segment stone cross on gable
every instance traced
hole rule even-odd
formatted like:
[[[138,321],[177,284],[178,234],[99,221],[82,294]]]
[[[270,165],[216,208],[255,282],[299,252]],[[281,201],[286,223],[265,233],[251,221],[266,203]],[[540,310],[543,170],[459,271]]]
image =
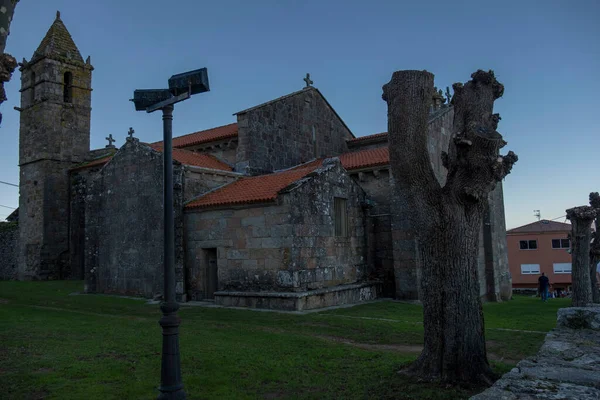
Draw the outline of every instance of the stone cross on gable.
[[[310,75],[311,74],[307,73],[305,78],[303,79],[306,83],[306,87],[310,87],[314,82],[310,79]]]
[[[106,147],[107,148],[113,148],[116,147],[112,144],[115,142],[115,139],[113,139],[112,134],[109,134],[109,136],[105,138],[109,143]]]
[[[129,138],[133,138],[133,135],[135,131],[134,130],[131,126],[128,131]]]

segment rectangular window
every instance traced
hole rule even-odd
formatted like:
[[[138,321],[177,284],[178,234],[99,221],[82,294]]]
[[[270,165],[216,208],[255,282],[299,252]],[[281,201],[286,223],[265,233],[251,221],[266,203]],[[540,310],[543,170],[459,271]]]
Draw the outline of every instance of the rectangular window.
[[[533,250],[537,249],[537,240],[521,240],[520,243],[520,249],[523,250]]]
[[[553,266],[554,273],[559,274],[570,274],[572,270],[572,264],[570,263],[554,263]]]
[[[521,264],[521,274],[539,274],[540,272],[540,265],[538,264]]]
[[[334,209],[335,231],[335,236],[339,236],[343,237],[347,236],[348,232],[347,200],[342,198],[334,197]]]
[[[555,249],[566,249],[570,248],[570,240],[568,239],[552,239],[552,248]]]

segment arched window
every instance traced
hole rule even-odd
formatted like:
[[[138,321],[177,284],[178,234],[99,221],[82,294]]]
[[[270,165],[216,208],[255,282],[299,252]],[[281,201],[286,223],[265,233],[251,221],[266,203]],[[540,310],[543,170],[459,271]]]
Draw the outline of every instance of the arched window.
[[[36,75],[32,70],[31,74],[30,93],[30,99],[29,104],[32,105],[35,101],[35,85]]]
[[[64,102],[69,103],[73,102],[72,101],[72,73],[70,72],[65,72],[64,75],[64,87],[63,98]]]

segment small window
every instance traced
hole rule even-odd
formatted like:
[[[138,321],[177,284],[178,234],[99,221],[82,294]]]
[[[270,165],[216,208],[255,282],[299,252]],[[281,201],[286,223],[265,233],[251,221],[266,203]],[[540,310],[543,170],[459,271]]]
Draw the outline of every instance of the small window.
[[[552,239],[552,248],[555,249],[566,249],[570,248],[570,240],[568,239]]]
[[[70,72],[65,72],[64,76],[64,80],[63,97],[64,102],[69,103],[73,102],[72,101],[72,73]]]
[[[537,249],[537,240],[521,240],[520,243],[520,249],[523,250],[533,250]]]
[[[521,274],[539,274],[540,272],[540,265],[538,264],[521,264]]]
[[[35,101],[35,85],[36,75],[32,70],[31,74],[30,93],[30,105],[32,105]]]
[[[559,274],[570,274],[572,270],[572,264],[570,263],[554,263],[553,265],[553,269],[554,273]]]
[[[347,203],[346,199],[335,197],[334,200],[334,207],[335,229],[335,236],[346,237],[348,233]]]

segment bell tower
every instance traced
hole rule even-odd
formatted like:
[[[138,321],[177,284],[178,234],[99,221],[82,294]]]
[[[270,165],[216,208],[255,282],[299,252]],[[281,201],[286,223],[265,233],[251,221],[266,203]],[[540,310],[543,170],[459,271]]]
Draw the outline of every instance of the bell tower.
[[[84,160],[90,149],[91,83],[92,67],[89,56],[85,62],[57,11],[56,18],[30,60],[20,63],[21,79],[21,93],[19,151],[20,182],[19,217],[19,279],[60,279],[68,263],[69,195],[69,169]]]

